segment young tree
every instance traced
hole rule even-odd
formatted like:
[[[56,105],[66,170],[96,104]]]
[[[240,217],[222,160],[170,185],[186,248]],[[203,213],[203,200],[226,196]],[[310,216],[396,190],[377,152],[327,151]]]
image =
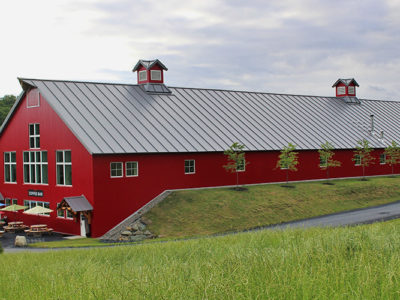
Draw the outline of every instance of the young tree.
[[[322,149],[318,150],[320,158],[320,164],[319,164],[321,168],[326,170],[327,174],[327,178],[329,181],[329,169],[334,167],[338,167],[341,166],[341,162],[333,159],[334,154],[333,149],[334,151],[334,148],[332,144],[328,142],[321,144],[321,148]]]
[[[288,181],[289,171],[297,171],[297,167],[295,167],[299,164],[298,159],[298,153],[293,151],[296,149],[296,146],[290,143],[289,142],[288,146],[283,146],[285,147],[281,150],[281,154],[279,156],[279,160],[277,161],[276,168],[285,169],[286,171],[286,182],[288,185]]]
[[[358,165],[362,165],[363,176],[363,180],[367,180],[365,178],[365,167],[367,167],[372,164],[374,164],[375,157],[372,156],[371,153],[374,149],[370,148],[369,143],[367,140],[363,139],[362,141],[358,141],[357,144],[356,149],[354,152],[354,156],[352,160]]]
[[[236,189],[239,190],[239,172],[244,171],[246,165],[250,163],[245,161],[245,153],[244,151],[245,145],[235,142],[228,149],[224,151],[224,153],[227,157],[227,161],[228,160],[227,164],[223,166],[227,172],[236,173]]]
[[[390,145],[386,148],[385,149],[384,153],[386,156],[386,160],[391,167],[392,169],[392,176],[394,173],[394,165],[399,164],[400,162],[400,146],[394,141],[392,141],[391,145]]]

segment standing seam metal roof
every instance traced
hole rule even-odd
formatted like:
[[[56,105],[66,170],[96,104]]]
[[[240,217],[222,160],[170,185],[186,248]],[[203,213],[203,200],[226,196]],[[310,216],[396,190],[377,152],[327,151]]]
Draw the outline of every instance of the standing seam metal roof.
[[[26,79],[20,79],[21,84],[25,90],[37,87],[46,100],[91,154],[136,153],[203,152],[225,151],[234,141],[246,145],[247,151],[258,151],[279,150],[290,142],[296,144],[298,150],[319,149],[321,143],[329,141],[338,149],[354,149],[358,140],[367,139],[374,148],[385,148],[391,140],[400,141],[400,102],[368,100],[360,100],[360,104],[347,103],[338,97],[321,97],[221,90],[169,87],[173,94],[147,94],[141,85]],[[375,115],[375,132],[371,134],[369,128],[371,114]],[[384,140],[379,139],[381,130],[385,135]],[[4,130],[6,123],[0,130]]]

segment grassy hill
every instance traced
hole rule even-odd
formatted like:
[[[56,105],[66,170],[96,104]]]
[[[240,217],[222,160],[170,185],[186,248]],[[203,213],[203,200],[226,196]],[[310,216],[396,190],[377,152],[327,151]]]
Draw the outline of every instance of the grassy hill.
[[[400,200],[400,177],[377,177],[364,181],[357,179],[335,180],[333,185],[327,185],[320,182],[305,182],[293,184],[294,188],[285,188],[278,184],[274,184],[251,186],[245,191],[236,191],[230,188],[176,191],[146,215],[153,223],[148,227],[152,232],[165,237],[178,237],[198,235],[202,235],[241,230],[259,226],[284,222],[347,210],[382,204]]]
[[[219,237],[180,241],[84,250],[54,251],[46,253],[1,254],[0,261],[1,299],[185,299],[398,299],[400,291],[400,220],[391,222],[347,228],[270,231],[255,232]]]

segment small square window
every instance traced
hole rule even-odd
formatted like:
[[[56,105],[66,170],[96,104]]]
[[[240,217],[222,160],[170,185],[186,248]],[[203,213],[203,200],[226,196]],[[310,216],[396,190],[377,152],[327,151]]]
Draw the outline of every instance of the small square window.
[[[185,174],[194,174],[195,172],[195,160],[185,160],[184,164],[185,170]]]
[[[145,70],[141,71],[139,71],[139,81],[143,81],[147,80],[147,71]]]
[[[380,154],[380,164],[386,164],[386,154]]]
[[[319,162],[320,167],[325,168],[327,167],[327,162],[326,158],[320,156],[320,164]]]
[[[151,70],[151,80],[160,81],[161,81],[161,71],[159,70]]]
[[[237,172],[241,172],[245,171],[245,158],[241,159],[241,160],[237,162],[236,170]]]
[[[134,176],[138,176],[138,162],[126,162],[126,176],[129,177]]]
[[[355,159],[354,159],[356,167],[357,166],[361,165],[361,156],[359,155],[355,155]]]
[[[340,95],[345,95],[346,93],[346,87],[344,86],[341,86],[337,87],[337,94]]]
[[[121,162],[112,162],[110,166],[111,176],[112,177],[123,177],[123,163]]]

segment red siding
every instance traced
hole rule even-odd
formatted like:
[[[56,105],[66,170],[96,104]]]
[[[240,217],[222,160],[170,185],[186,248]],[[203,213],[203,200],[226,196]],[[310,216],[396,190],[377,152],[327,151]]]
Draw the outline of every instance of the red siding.
[[[154,83],[164,83],[163,70],[159,65],[155,64],[157,65],[151,66],[153,67],[149,70],[142,66],[137,70],[137,80],[138,84],[149,83],[147,82]],[[161,80],[151,80],[151,70],[160,70],[161,72]],[[141,81],[139,81],[139,72],[145,70],[147,73],[147,80]]]
[[[30,200],[50,202],[50,208],[54,210],[49,217],[43,216],[35,216],[23,214],[22,211],[15,213],[7,213],[10,219],[17,217],[28,224],[37,224],[38,222],[47,224],[56,231],[74,234],[80,234],[80,223],[76,220],[69,220],[57,218],[56,206],[65,196],[77,196],[84,194],[89,201],[93,202],[92,157],[43,98],[41,97],[39,107],[31,108],[27,108],[26,97],[21,102],[14,115],[8,124],[0,139],[1,161],[0,181],[1,187],[1,192],[4,197],[18,199],[18,204],[23,205],[24,200]],[[40,123],[40,142],[41,146],[40,150],[48,152],[48,185],[28,184],[23,184],[23,151],[29,151],[29,140],[28,127],[30,123]],[[72,160],[72,187],[56,186],[56,175],[55,154],[56,150],[71,150]],[[9,183],[4,183],[4,161],[3,152],[16,151],[17,171],[17,184]],[[45,193],[43,197],[34,197],[28,196],[28,189],[41,190]]]
[[[120,222],[163,191],[169,189],[218,186],[235,184],[235,175],[227,172],[221,166],[226,163],[226,157],[221,153],[191,153],[187,154],[151,154],[94,156],[94,176],[96,207],[95,216],[93,222],[93,235],[98,236],[104,234],[106,231]],[[275,168],[278,157],[279,151],[270,152],[254,152],[246,153],[246,160],[251,163],[246,166],[246,171],[240,173],[239,180],[241,184],[246,184],[285,181],[286,172]],[[298,172],[290,172],[289,180],[322,179],[326,177],[326,171],[319,169],[319,155],[317,151],[300,151]],[[342,161],[342,166],[330,170],[330,177],[341,177],[362,176],[362,167],[354,166],[352,150],[337,150],[334,159]],[[110,162],[126,162],[129,161],[139,161],[139,177],[110,178]],[[366,169],[366,175],[376,175],[387,174],[391,172],[390,165],[379,165],[379,155],[382,151],[377,149],[374,154],[376,158],[376,164]],[[184,159],[195,159],[196,174],[184,174]]]

